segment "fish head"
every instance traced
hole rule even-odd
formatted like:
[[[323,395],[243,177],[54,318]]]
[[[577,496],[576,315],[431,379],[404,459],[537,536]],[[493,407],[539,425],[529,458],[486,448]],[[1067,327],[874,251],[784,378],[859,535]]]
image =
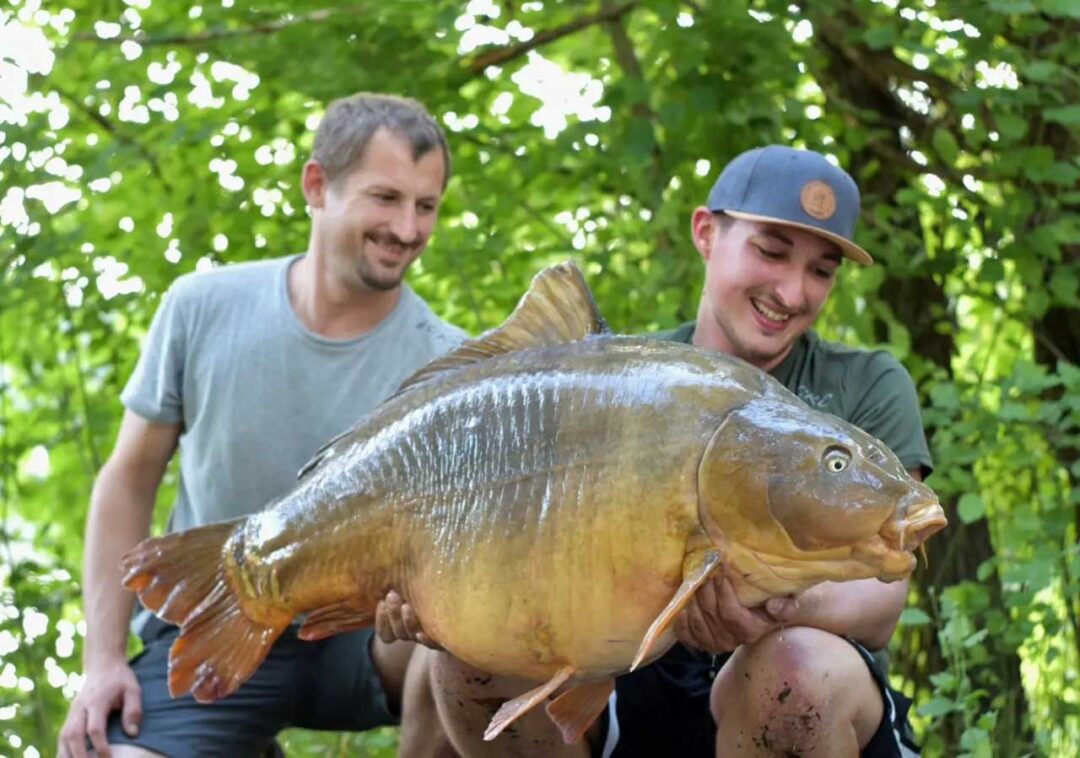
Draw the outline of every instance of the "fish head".
[[[890,582],[908,577],[915,565],[913,550],[947,523],[934,491],[910,476],[896,456],[882,443],[849,423],[783,397],[755,400],[729,413],[709,441],[699,471],[700,514],[706,531],[727,555],[729,572],[743,602],[798,592],[817,582],[875,577]]]

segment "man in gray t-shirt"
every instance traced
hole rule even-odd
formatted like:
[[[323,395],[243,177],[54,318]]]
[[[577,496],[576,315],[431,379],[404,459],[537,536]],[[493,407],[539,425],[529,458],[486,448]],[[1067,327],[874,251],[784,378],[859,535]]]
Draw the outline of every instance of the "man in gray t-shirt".
[[[230,266],[177,279],[164,298],[135,371],[121,396],[126,409],[115,448],[95,483],[87,526],[84,595],[88,631],[84,651],[85,684],[73,704],[60,736],[59,755],[85,757],[89,742],[98,753],[119,756],[261,755],[272,748],[275,734],[285,726],[359,730],[396,721],[410,647],[376,642],[370,630],[337,636],[319,643],[301,643],[292,632],[283,635],[255,676],[228,700],[201,706],[190,697],[169,698],[166,682],[167,653],[177,630],[142,612],[135,623],[146,649],[130,663],[124,657],[134,598],[121,587],[120,557],[148,535],[156,492],[171,456],[180,449],[180,488],[170,524],[177,530],[232,518],[261,509],[291,488],[298,470],[322,444],[353,425],[397,388],[406,376],[459,343],[465,334],[440,320],[401,279],[429,242],[449,172],[448,148],[442,130],[418,102],[399,98],[363,94],[332,103],[317,132],[312,157],[303,167],[303,191],[313,214],[309,248],[303,255]]]

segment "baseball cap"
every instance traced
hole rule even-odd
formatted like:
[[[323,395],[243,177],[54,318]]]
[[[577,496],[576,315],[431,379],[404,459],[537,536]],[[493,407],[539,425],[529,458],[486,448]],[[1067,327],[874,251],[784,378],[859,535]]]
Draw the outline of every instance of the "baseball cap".
[[[770,222],[806,230],[837,244],[846,256],[861,264],[873,264],[872,256],[851,240],[860,209],[860,195],[857,185],[847,172],[831,163],[820,153],[777,145],[771,145],[741,153],[724,168],[709,194],[708,208],[741,219]]]

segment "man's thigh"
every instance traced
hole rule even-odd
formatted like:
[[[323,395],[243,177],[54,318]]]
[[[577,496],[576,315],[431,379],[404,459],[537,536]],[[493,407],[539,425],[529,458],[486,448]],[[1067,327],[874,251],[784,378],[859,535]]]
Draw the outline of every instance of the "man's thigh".
[[[311,646],[310,664],[303,666],[299,687],[305,694],[296,713],[295,726],[308,729],[338,731],[363,731],[381,726],[396,725],[399,720],[396,704],[391,704],[372,657],[374,630],[368,629],[337,635],[315,643],[298,643]]]
[[[209,704],[199,704],[189,694],[174,699],[169,695],[167,680],[168,651],[176,635],[173,629],[149,640],[144,650],[131,663],[142,689],[143,715],[137,737],[128,737],[121,727],[119,711],[111,713],[107,733],[109,745],[132,745],[175,758],[211,756],[260,757],[272,749],[274,737],[288,722],[294,708],[296,688],[294,683],[298,652],[295,643],[276,646],[251,678],[231,696]]]

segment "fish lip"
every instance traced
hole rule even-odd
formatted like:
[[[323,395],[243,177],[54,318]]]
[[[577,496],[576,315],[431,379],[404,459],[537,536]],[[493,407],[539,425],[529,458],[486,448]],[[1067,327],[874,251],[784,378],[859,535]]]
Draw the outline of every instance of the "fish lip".
[[[941,506],[936,500],[912,509],[916,513],[907,519],[901,532],[901,549],[908,550],[914,549],[922,544],[934,534],[946,527],[948,523]]]

